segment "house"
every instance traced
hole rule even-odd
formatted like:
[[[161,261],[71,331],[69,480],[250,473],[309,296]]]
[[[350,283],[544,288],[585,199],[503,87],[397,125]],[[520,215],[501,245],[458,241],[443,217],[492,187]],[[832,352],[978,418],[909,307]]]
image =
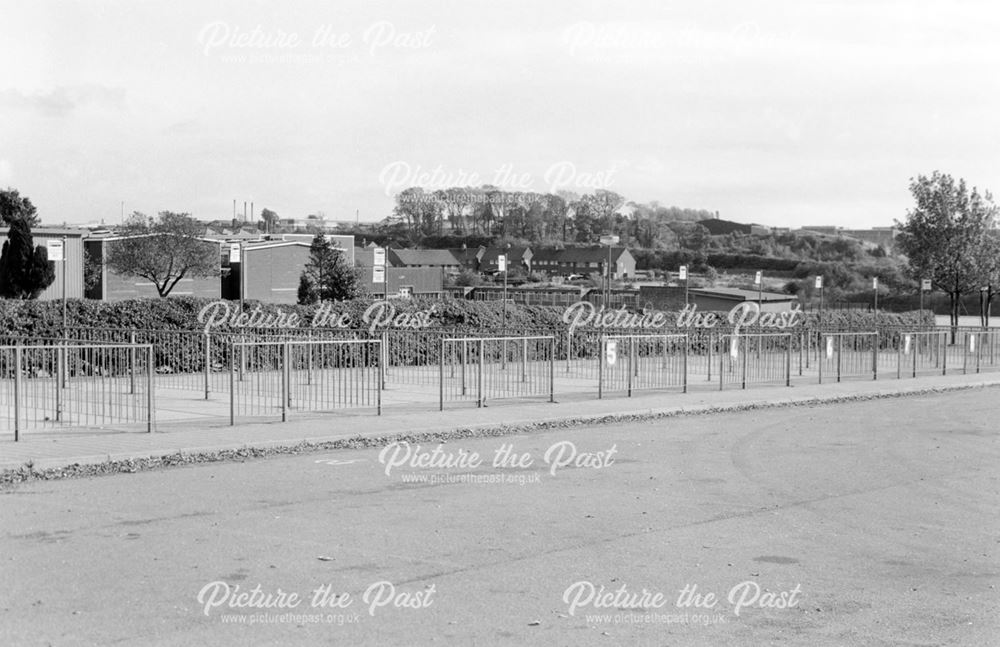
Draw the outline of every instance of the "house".
[[[567,248],[558,252],[554,259],[546,253],[540,251],[546,263],[546,268],[551,273],[566,275],[575,274],[588,275],[594,273],[604,276],[610,259],[613,279],[627,279],[635,276],[636,266],[635,259],[626,247],[591,247],[589,248]],[[538,270],[544,269],[539,265]]]
[[[158,297],[159,294],[153,282],[141,277],[119,274],[107,266],[108,253],[111,245],[119,242],[126,244],[132,239],[150,236],[161,236],[166,234],[145,234],[138,236],[115,236],[91,237],[84,240],[84,248],[91,261],[99,271],[99,278],[94,285],[85,290],[85,296],[89,298],[113,301],[147,297]],[[214,276],[185,277],[180,279],[171,291],[169,296],[193,296],[217,299],[221,298],[222,288],[218,274]],[[221,242],[199,237],[199,244],[204,245],[220,262],[221,272]]]
[[[63,262],[55,264],[55,281],[37,297],[44,300],[63,298],[63,280],[65,275],[66,287],[65,297],[70,298],[81,298],[85,297],[84,280],[84,240],[90,235],[86,229],[36,227],[31,230],[34,246],[46,247],[49,240],[65,240]],[[0,228],[0,245],[7,240],[8,228]]]
[[[412,267],[416,268],[427,267],[437,268],[449,272],[456,272],[461,269],[462,264],[452,251],[447,249],[393,249],[389,248],[387,256],[387,260],[392,267]]]
[[[241,284],[245,299],[255,299],[269,303],[288,304],[297,303],[299,279],[310,255],[310,244],[302,241],[264,241],[244,245],[240,262],[229,263],[230,271],[224,279],[223,297],[230,299],[240,299]]]
[[[767,312],[777,312],[789,310],[793,304],[799,303],[797,297],[785,293],[764,292],[735,288],[691,288],[689,292],[690,303],[697,306],[699,311],[728,311],[740,304],[748,301],[756,303],[760,302],[761,310]]]
[[[443,269],[436,267],[390,267],[385,268],[385,283],[373,283],[374,268],[366,267],[362,269],[361,284],[373,295],[377,297],[385,294],[391,297],[398,297],[407,298],[417,296],[441,297],[443,293]]]
[[[518,268],[523,269],[526,273],[530,273],[532,269],[532,250],[528,247],[512,246],[508,248],[494,247],[485,248],[479,258],[479,272],[486,274],[493,274],[499,272],[498,258],[502,255],[507,255],[507,271],[511,272]]]
[[[355,265],[355,239],[353,235],[334,235],[326,234],[325,238],[331,242],[334,246],[346,251],[348,255],[347,259],[350,265]],[[292,234],[286,234],[272,235],[268,238],[272,240],[295,241],[304,242],[311,245],[314,238],[314,234]]]
[[[480,267],[480,262],[486,251],[486,247],[480,246],[474,249],[464,248],[453,248],[449,250],[455,257],[459,263],[462,269],[466,269],[474,272],[478,272]]]

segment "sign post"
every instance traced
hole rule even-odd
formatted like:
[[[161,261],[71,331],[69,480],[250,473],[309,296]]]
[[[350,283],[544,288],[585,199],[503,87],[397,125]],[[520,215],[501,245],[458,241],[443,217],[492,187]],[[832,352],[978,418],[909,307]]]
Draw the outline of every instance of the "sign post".
[[[242,313],[244,309],[244,291],[245,269],[243,262],[243,245],[242,241],[238,243],[231,243],[229,249],[229,255],[230,271],[232,271],[232,267],[234,263],[239,263],[240,267],[239,282],[239,290],[240,312]]]
[[[377,247],[373,249],[373,283],[383,283],[383,300],[388,300],[388,283],[386,279],[386,249],[381,247]]]
[[[600,237],[600,244],[608,246],[608,254],[607,263],[605,268],[606,278],[606,285],[605,308],[610,308],[610,298],[612,274],[611,269],[611,264],[612,246],[619,243],[620,237],[616,235],[606,235]]]
[[[685,285],[685,306],[687,307],[689,304],[689,292],[688,269],[688,265],[681,265],[679,269],[679,279],[683,280]]]
[[[923,311],[924,307],[924,295],[925,291],[930,291],[932,288],[932,284],[931,279],[921,279],[920,294],[920,310]]]
[[[64,333],[64,337],[68,336],[67,321],[67,294],[65,253],[66,237],[64,236],[60,239],[51,239],[46,241],[47,255],[48,260],[52,262],[62,262],[62,268],[61,273],[62,281],[62,325]]]
[[[819,290],[820,299],[819,314],[818,319],[821,326],[822,324],[822,318],[824,301],[823,298],[823,276],[815,276],[815,288]]]
[[[502,254],[497,256],[497,265],[498,271],[503,273],[503,291],[502,295],[503,303],[503,307],[502,324],[503,334],[506,335],[507,317],[507,288],[508,284],[507,279],[507,254]]]
[[[758,289],[758,309],[761,309],[762,305],[762,271],[757,271],[755,275],[754,283]]]

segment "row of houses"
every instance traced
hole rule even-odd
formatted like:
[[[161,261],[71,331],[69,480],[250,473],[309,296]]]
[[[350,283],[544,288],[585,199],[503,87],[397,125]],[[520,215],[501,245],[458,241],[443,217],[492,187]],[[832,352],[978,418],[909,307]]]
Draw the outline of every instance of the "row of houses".
[[[564,276],[597,274],[605,277],[609,266],[613,280],[633,279],[636,274],[636,260],[626,247],[597,247],[554,249],[534,249],[522,246],[500,247],[489,247],[481,246],[475,249],[388,249],[387,261],[391,267],[436,268],[448,273],[466,270],[491,275],[499,272],[499,257],[506,255],[508,271],[541,272],[551,276]],[[370,247],[357,256],[360,265],[371,265],[372,252]]]
[[[278,303],[296,303],[300,275],[308,261],[312,236],[308,234],[285,234],[235,241],[223,238],[202,237],[197,240],[220,259],[217,276],[183,277],[171,291],[171,296],[192,296],[219,299],[239,299],[242,292],[243,298]],[[86,298],[110,301],[159,296],[152,281],[115,272],[107,263],[110,246],[124,238],[104,232],[95,235],[85,229],[43,228],[32,230],[35,245],[45,246],[49,240],[64,240],[64,262],[57,265],[55,281],[40,295],[40,299]],[[440,296],[443,292],[444,275],[438,268],[387,267],[384,283],[375,284],[370,266],[360,272],[363,285],[372,293],[393,296]],[[366,250],[355,249],[353,236],[327,235],[330,240],[347,256],[346,261],[353,266],[359,265],[357,255],[364,257]],[[88,262],[97,275],[91,285],[85,285],[85,266]],[[229,262],[229,249],[235,243],[241,250],[239,262]],[[6,237],[6,229],[0,228],[0,238]]]

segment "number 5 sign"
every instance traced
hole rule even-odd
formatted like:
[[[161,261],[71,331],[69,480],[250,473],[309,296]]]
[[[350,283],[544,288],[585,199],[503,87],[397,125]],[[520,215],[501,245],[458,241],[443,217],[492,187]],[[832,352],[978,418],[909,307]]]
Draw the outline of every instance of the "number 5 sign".
[[[615,365],[617,358],[617,341],[613,340],[608,340],[605,344],[605,358],[608,365],[611,366]]]

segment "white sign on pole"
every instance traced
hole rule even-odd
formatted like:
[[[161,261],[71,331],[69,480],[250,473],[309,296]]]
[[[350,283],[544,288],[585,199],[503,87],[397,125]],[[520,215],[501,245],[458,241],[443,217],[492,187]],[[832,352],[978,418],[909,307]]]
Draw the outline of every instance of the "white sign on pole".
[[[620,237],[616,235],[606,235],[600,237],[600,244],[606,246],[614,245],[619,243]]]
[[[241,263],[241,251],[239,243],[232,243],[229,248],[229,263]]]
[[[754,284],[755,285],[761,285],[762,279],[762,271],[757,271],[755,275]]]
[[[737,359],[739,354],[739,341],[738,337],[731,337],[730,348],[730,355],[733,359]]]
[[[688,266],[682,265],[679,269],[679,280],[687,280],[688,276]]]
[[[834,348],[833,339],[832,337],[827,337],[826,340],[827,341],[826,346],[826,356],[828,359],[833,357]]]
[[[904,335],[904,347],[903,351],[904,355],[909,355],[910,351],[911,343],[911,335]]]
[[[48,260],[56,262],[64,261],[64,248],[62,240],[52,239],[46,240],[46,245]]]
[[[921,289],[924,291],[930,291],[932,288],[932,283],[931,279],[922,279],[921,284]]]
[[[380,284],[385,282],[385,266],[373,266],[373,283]]]
[[[605,347],[605,358],[608,365],[612,366],[616,363],[617,357],[617,341],[613,340],[607,340]]]
[[[878,288],[878,279],[877,277],[873,277],[872,284],[873,290],[877,290]]]
[[[823,277],[821,276],[816,276],[815,281],[815,288],[818,289],[822,289],[823,287]]]
[[[976,335],[974,334],[970,334],[969,337],[969,351],[971,352],[975,352],[976,346]]]
[[[386,252],[385,248],[377,247],[373,249],[373,265],[377,267],[381,266],[383,268],[386,264]]]
[[[506,255],[499,255],[497,259],[498,272],[505,272],[507,269],[507,259]]]

